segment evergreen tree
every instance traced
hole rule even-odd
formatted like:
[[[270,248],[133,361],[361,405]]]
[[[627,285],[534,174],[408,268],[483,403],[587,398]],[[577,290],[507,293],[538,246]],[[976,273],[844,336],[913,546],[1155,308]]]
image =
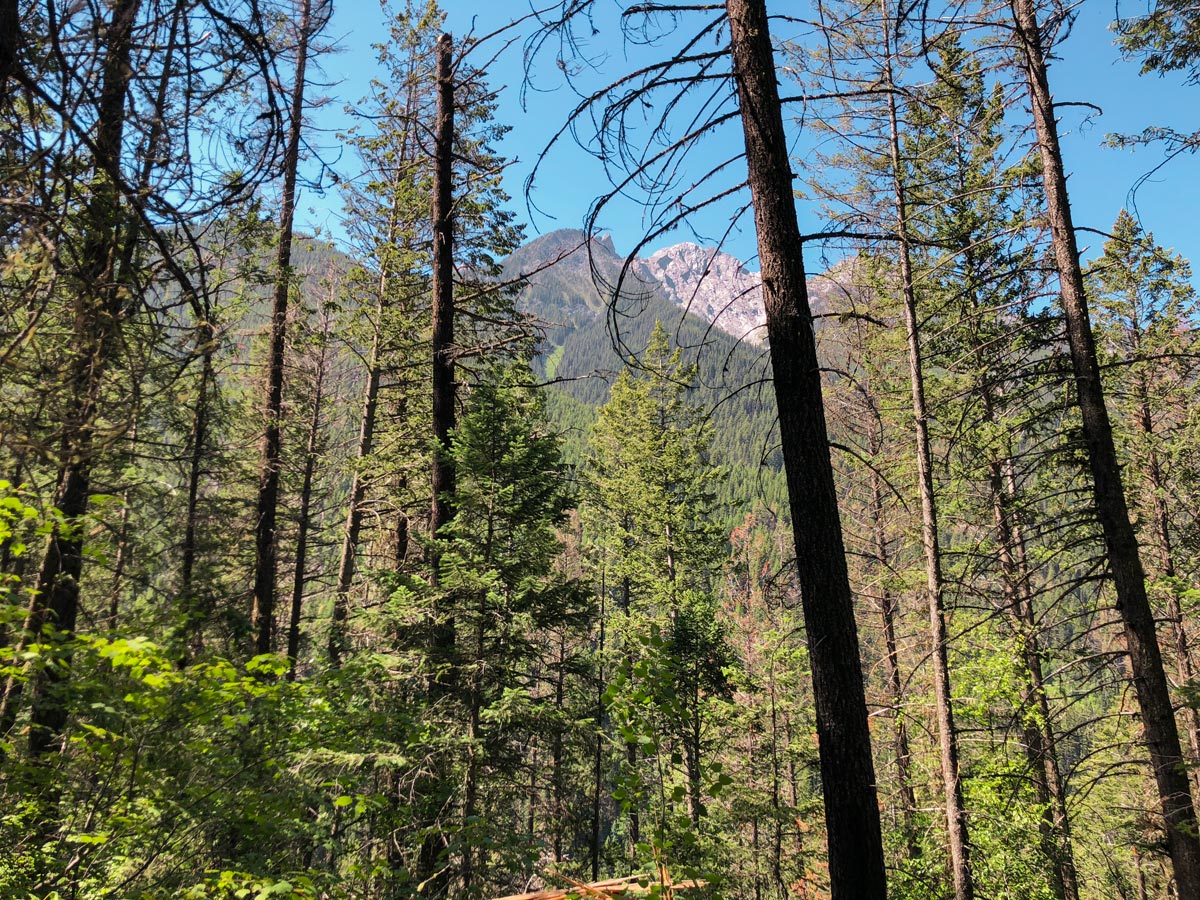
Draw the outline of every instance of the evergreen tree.
[[[715,483],[720,474],[708,462],[709,428],[699,411],[687,403],[696,369],[682,364],[680,351],[670,352],[662,325],[656,326],[636,367],[619,375],[592,431],[585,476],[588,488],[582,519],[592,561],[598,571],[608,616],[609,650],[620,661],[608,689],[608,708],[626,749],[620,794],[628,816],[626,824],[631,859],[654,853],[677,854],[683,862],[698,863],[695,844],[706,799],[704,777],[713,744],[711,701],[728,692],[725,670],[734,662],[715,600],[726,543],[714,519]],[[663,761],[676,756],[683,771],[675,773]]]
[[[593,519],[586,523],[595,547],[603,543],[610,578],[618,585],[618,600],[623,609],[634,608],[661,594],[685,589],[712,590],[723,543],[715,519],[715,484],[719,474],[708,460],[709,428],[700,411],[688,403],[688,392],[695,378],[695,368],[682,364],[680,351],[669,351],[665,330],[658,324],[635,368],[620,373],[593,429],[587,469]]]
[[[485,896],[524,884],[536,855],[535,838],[521,827],[520,812],[527,807],[522,766],[531,748],[569,725],[544,682],[561,668],[568,674],[579,662],[557,653],[552,636],[582,632],[591,621],[591,602],[575,581],[556,570],[554,562],[563,549],[557,533],[571,502],[557,438],[547,430],[543,403],[526,365],[490,369],[484,381],[474,386],[453,437],[451,453],[456,470],[455,515],[437,540],[438,582],[410,581],[393,596],[390,606],[399,620],[437,629],[440,619],[454,621],[457,638],[452,655],[429,656],[418,643],[412,650],[417,668],[431,674],[430,665],[447,668],[440,676],[455,691],[420,699],[422,720],[435,736],[431,748],[438,756],[440,814],[433,827],[439,828],[447,888],[457,896]]]
[[[1198,586],[1195,578],[1197,551],[1194,510],[1199,499],[1200,471],[1195,467],[1195,415],[1200,367],[1195,356],[1197,323],[1200,310],[1187,261],[1157,245],[1126,210],[1117,217],[1103,254],[1088,267],[1087,276],[1095,311],[1098,353],[1105,372],[1105,387],[1112,400],[1114,429],[1123,455],[1142,546],[1147,549],[1148,587],[1152,600],[1165,607],[1159,617],[1169,623],[1171,654],[1179,685],[1190,685],[1194,674],[1188,613],[1183,606]],[[1200,760],[1200,719],[1194,707],[1183,711],[1192,764]]]
[[[1141,60],[1142,74],[1182,72],[1188,85],[1200,83],[1200,11],[1187,0],[1158,0],[1146,14],[1118,18],[1113,27],[1119,34],[1117,43],[1127,55]],[[1200,129],[1189,132],[1162,126],[1150,126],[1138,135],[1116,137],[1115,142],[1122,145],[1161,142],[1170,157],[1200,149]]]

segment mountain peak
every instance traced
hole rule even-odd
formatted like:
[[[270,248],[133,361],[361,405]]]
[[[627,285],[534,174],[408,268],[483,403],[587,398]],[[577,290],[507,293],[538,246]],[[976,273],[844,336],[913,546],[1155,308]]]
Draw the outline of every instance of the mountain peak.
[[[635,259],[625,271],[622,295],[635,298],[649,287],[657,288],[673,305],[710,323],[735,338],[758,346],[766,342],[766,334],[761,273],[748,271],[742,261],[719,249],[685,241],[656,251],[648,257]],[[519,272],[538,272],[531,279],[549,305],[544,313],[553,320],[561,317],[550,313],[551,308],[571,297],[592,315],[600,315],[611,300],[610,293],[624,267],[625,260],[616,250],[611,233],[605,232],[590,237],[580,229],[562,229],[542,235],[516,251],[505,264],[510,276]],[[814,313],[830,308],[842,282],[848,280],[841,274],[851,263],[846,262],[832,268],[827,277],[809,281],[809,302]],[[598,291],[593,280],[598,276],[603,283]]]
[[[683,242],[657,251],[645,261],[646,271],[658,281],[667,297],[678,306],[711,322],[733,336],[754,344],[762,344],[765,338],[765,314],[763,305],[760,274],[748,272],[740,260],[718,249],[689,242]]]

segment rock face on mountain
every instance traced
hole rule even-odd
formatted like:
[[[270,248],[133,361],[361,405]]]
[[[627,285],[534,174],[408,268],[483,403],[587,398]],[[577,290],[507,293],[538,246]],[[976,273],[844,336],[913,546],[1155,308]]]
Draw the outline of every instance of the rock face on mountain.
[[[686,242],[659,250],[646,259],[637,259],[627,268],[622,285],[623,298],[616,306],[622,318],[635,315],[647,305],[648,295],[656,293],[682,311],[710,323],[737,340],[759,347],[767,342],[760,273],[748,271],[740,260],[719,250]],[[505,265],[506,273],[534,272],[526,298],[526,309],[552,322],[602,315],[608,302],[592,282],[597,276],[609,291],[615,285],[625,263],[608,235],[587,239],[581,231],[561,230],[539,237],[514,253]],[[836,296],[845,290],[840,276],[847,264],[843,262],[826,274],[809,279],[809,304],[816,315],[838,305]]]
[[[678,306],[714,324],[730,335],[753,344],[762,344],[765,338],[765,314],[763,306],[760,274],[747,271],[740,260],[721,251],[686,242],[657,251],[644,262],[643,271],[659,283],[665,295]]]

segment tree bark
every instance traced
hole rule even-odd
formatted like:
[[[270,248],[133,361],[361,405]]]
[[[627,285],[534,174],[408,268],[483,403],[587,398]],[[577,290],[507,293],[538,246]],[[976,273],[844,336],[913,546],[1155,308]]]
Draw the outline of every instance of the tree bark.
[[[313,390],[312,409],[309,424],[297,521],[296,550],[287,644],[288,667],[287,680],[294,681],[301,637],[301,618],[304,593],[307,582],[307,566],[308,536],[311,525],[311,509],[313,484],[320,443],[321,411],[328,364],[327,355],[329,332],[329,322],[326,316]]]
[[[916,801],[911,778],[911,753],[901,705],[903,694],[895,627],[897,601],[893,591],[885,585],[881,588],[879,600],[884,638],[884,675],[888,690],[888,698],[893,710],[893,740],[896,759],[896,773],[902,809],[902,819],[906,850],[910,860],[918,859],[922,854],[915,824]],[[883,491],[882,478],[873,467],[871,481],[872,492],[871,509],[876,561],[881,572],[886,573],[890,565],[888,547],[882,519]],[[882,447],[872,446],[872,455],[876,456]]]
[[[186,663],[189,656],[197,654],[203,646],[203,630],[206,610],[201,609],[195,595],[194,578],[195,565],[198,556],[199,496],[209,432],[209,394],[215,382],[214,363],[216,332],[210,313],[208,320],[201,323],[197,339],[202,357],[200,382],[190,437],[191,452],[189,461],[184,535],[181,556],[180,601],[184,611],[183,633],[180,643],[180,664]]]
[[[605,678],[604,663],[606,631],[606,569],[602,560],[601,567],[601,582],[599,594],[600,607],[598,612],[599,630],[597,639],[596,656],[597,661],[595,707],[596,713],[596,732],[593,750],[593,787],[590,849],[592,881],[598,880],[601,847],[603,751],[605,742]]]
[[[889,141],[903,303],[908,356],[921,517],[922,548],[925,560],[926,584],[937,725],[951,873],[956,900],[973,900],[974,892],[967,819],[958,758],[958,738],[953,716],[953,700],[949,675],[947,630],[944,607],[944,587],[938,531],[937,503],[933,478],[929,418],[924,383],[924,371],[909,241],[906,189],[901,169],[899,127],[891,65],[890,35],[885,70],[888,90]]]
[[[1157,447],[1150,404],[1150,390],[1144,374],[1137,380],[1139,407],[1137,425],[1148,445],[1148,454],[1143,475],[1152,497],[1153,507],[1153,531],[1158,545],[1162,575],[1168,579],[1176,578],[1176,572],[1163,473]],[[1177,590],[1168,585],[1167,592],[1167,614],[1174,646],[1177,680],[1180,685],[1188,685],[1194,676],[1189,639]],[[1184,704],[1182,710],[1191,758],[1193,777],[1200,786],[1200,771],[1194,768],[1200,761],[1200,713],[1192,704]]]
[[[1180,898],[1200,898],[1200,839],[1187,774],[1135,535],[1129,516],[1098,366],[1066,185],[1066,181],[1039,22],[1032,0],[1015,0],[1012,6],[1020,63],[1025,72],[1041,158],[1047,211],[1066,324],[1067,336],[1097,512],[1106,545],[1144,730],[1144,736],[1158,789],[1168,845]]]
[[[21,40],[19,0],[0,0],[0,103],[7,104],[13,92],[13,87],[10,83],[10,78],[18,73],[19,65],[18,56],[19,56]]]
[[[859,647],[830,456],[811,311],[809,307],[792,181],[764,0],[727,0],[726,5],[762,274],[764,301],[804,616],[811,664],[827,828],[830,884],[834,900],[884,900],[886,893],[883,848]]]
[[[437,43],[437,106],[435,128],[433,201],[432,206],[433,244],[432,324],[432,421],[435,442],[431,463],[432,492],[430,537],[436,540],[442,528],[452,520],[455,473],[450,455],[451,435],[455,425],[455,394],[453,272],[454,239],[452,173],[454,126],[453,38],[444,33]],[[452,692],[456,680],[448,665],[454,652],[456,639],[454,619],[442,620],[444,608],[440,603],[434,608],[429,653],[435,672],[428,680],[429,697],[434,702]],[[436,869],[446,838],[432,831],[423,840],[417,869],[422,881],[428,882],[432,896],[444,897],[448,891],[449,869]],[[429,784],[418,787],[430,814],[436,816],[431,790],[438,779],[446,780],[446,772],[440,771],[428,777]],[[439,554],[434,546],[428,557],[430,583],[436,588],[439,582]],[[463,860],[464,877],[470,878],[470,848],[465,849]],[[468,764],[474,765],[474,748]],[[424,822],[430,828],[437,820]],[[473,787],[468,777],[468,793]]]
[[[303,122],[307,59],[311,27],[311,0],[302,0],[299,27],[295,79],[291,97],[289,129],[284,159],[279,242],[275,265],[276,270],[267,379],[267,396],[256,512],[254,593],[251,617],[255,653],[262,654],[272,652],[277,571],[277,524],[280,484],[282,407],[286,329],[289,294],[292,281],[291,262],[299,153]]]
[[[552,812],[550,826],[553,830],[552,848],[554,863],[561,863],[564,857],[563,850],[563,841],[564,823],[568,813],[564,799],[564,738],[562,726],[555,725],[552,746],[552,769],[551,778]],[[565,700],[565,679],[567,660],[565,635],[560,635],[558,650],[557,671],[555,677],[555,708],[557,713],[562,714]],[[531,805],[534,797],[531,790]]]
[[[452,212],[452,168],[454,125],[454,89],[452,73],[452,38],[444,33],[437,44],[437,86],[438,98],[435,151],[435,176],[433,206],[433,292],[432,373],[433,426],[437,450],[434,454],[432,468],[432,511],[430,532],[435,538],[439,531],[452,517],[452,496],[454,488],[454,469],[449,458],[450,436],[455,424],[455,390],[453,269],[454,235]]]
[[[974,883],[971,869],[968,826],[958,758],[958,738],[954,720],[948,660],[948,641],[944,607],[944,587],[938,531],[937,505],[932,470],[932,455],[928,424],[929,417],[924,386],[924,372],[913,277],[908,222],[908,205],[900,152],[900,138],[892,59],[892,42],[887,5],[882,3],[885,32],[885,71],[889,126],[889,149],[896,220],[915,438],[919,496],[921,505],[922,543],[926,566],[926,583],[937,722],[944,804],[952,876],[956,900],[974,900]]]
[[[454,466],[450,458],[451,436],[456,420],[455,395],[453,263],[454,243],[452,172],[454,128],[454,89],[452,60],[453,40],[449,34],[443,34],[437,44],[437,111],[435,138],[433,217],[433,242],[432,419],[435,447],[431,464],[432,500],[430,534],[434,539],[453,516]],[[454,622],[437,622],[434,627],[433,648],[435,655],[450,654],[454,645]],[[430,571],[433,582],[437,584],[437,556],[434,552]]]
[[[92,426],[98,411],[103,376],[112,355],[117,332],[124,318],[123,295],[116,280],[120,255],[119,194],[112,177],[119,169],[124,131],[124,108],[132,77],[131,60],[133,31],[141,6],[140,0],[121,0],[112,5],[112,16],[106,31],[106,49],[96,128],[96,190],[87,207],[87,233],[82,251],[79,292],[75,310],[74,356],[70,370],[71,404],[64,425],[55,503],[64,523],[74,527],[87,510],[92,462]],[[48,624],[66,635],[74,631],[79,607],[79,582],[83,567],[83,535],[80,527],[55,528],[51,533],[38,577],[36,606],[26,631],[39,636]],[[61,665],[50,665],[37,672],[31,686],[30,756],[38,757],[48,752],[64,727],[68,709],[59,687],[69,671]],[[13,706],[5,711],[7,716],[16,711]]]
[[[1043,849],[1051,865],[1052,889],[1061,900],[1078,900],[1078,881],[1071,842],[1065,787],[1061,776],[1057,746],[1044,679],[1032,597],[1029,592],[1030,576],[1022,529],[1009,512],[1017,489],[1011,457],[990,463],[991,491],[1003,579],[1002,585],[1010,619],[1018,640],[1027,681],[1022,706],[1036,711],[1037,723],[1030,721],[1030,713],[1026,712],[1023,727],[1024,744],[1038,802],[1046,807],[1041,829]],[[991,401],[984,391],[989,420],[993,419]]]

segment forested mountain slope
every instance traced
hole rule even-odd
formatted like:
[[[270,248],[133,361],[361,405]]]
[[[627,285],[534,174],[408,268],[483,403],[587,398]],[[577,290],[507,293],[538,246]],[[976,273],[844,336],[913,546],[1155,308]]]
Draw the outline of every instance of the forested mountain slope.
[[[626,272],[615,304],[600,295],[616,292],[625,261],[608,236],[586,242],[581,230],[555,230],[526,244],[505,261],[504,272],[509,279],[528,273],[528,283],[519,297],[519,307],[546,323],[546,345],[539,358],[540,372],[550,384],[550,392],[565,395],[549,404],[557,422],[578,428],[587,417],[585,408],[596,409],[607,400],[610,381],[628,363],[635,365],[657,321],[661,323],[685,360],[698,367],[698,386],[690,400],[707,413],[713,429],[713,461],[728,468],[729,480],[721,499],[739,509],[760,494],[779,509],[783,496],[782,461],[778,451],[775,404],[768,382],[768,363],[765,348],[725,332],[697,313],[739,312],[731,330],[745,331],[741,324],[755,318],[754,307],[761,309],[761,298],[746,289],[757,282],[731,256],[719,254],[721,265],[705,270],[704,260],[715,251],[686,243],[657,252],[650,260],[635,260]],[[829,310],[842,289],[834,279],[818,278],[810,283],[814,314]],[[658,278],[669,271],[678,278],[682,270],[691,281],[679,280],[671,285],[672,303]],[[699,281],[705,303],[690,303]]]

